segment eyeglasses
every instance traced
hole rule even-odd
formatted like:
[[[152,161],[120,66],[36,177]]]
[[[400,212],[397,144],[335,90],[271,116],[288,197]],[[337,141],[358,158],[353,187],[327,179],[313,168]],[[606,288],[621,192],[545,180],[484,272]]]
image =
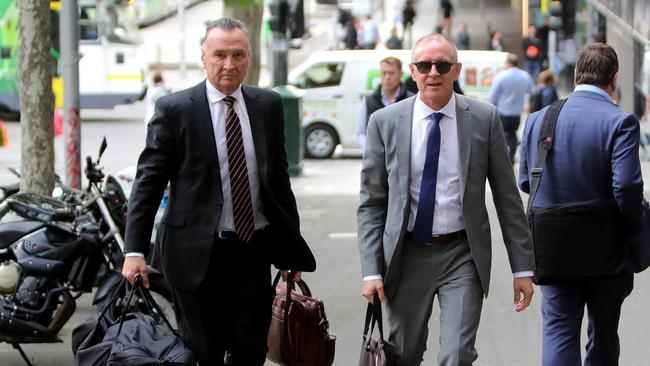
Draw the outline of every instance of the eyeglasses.
[[[421,61],[413,63],[413,64],[417,69],[419,73],[424,74],[428,74],[431,70],[432,66],[435,65],[438,73],[442,75],[448,73],[451,69],[452,65],[454,65],[457,63],[443,60],[433,62],[429,61]]]

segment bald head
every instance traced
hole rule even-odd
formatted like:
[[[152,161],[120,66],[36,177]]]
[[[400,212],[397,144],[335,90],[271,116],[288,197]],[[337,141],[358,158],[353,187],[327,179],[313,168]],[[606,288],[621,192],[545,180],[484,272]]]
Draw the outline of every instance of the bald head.
[[[417,55],[422,52],[422,49],[431,43],[436,42],[434,43],[444,44],[448,45],[452,54],[452,58],[450,61],[454,62],[458,62],[458,57],[456,45],[449,39],[445,36],[441,34],[437,33],[431,33],[420,38],[416,43],[412,51],[412,62],[417,61]]]

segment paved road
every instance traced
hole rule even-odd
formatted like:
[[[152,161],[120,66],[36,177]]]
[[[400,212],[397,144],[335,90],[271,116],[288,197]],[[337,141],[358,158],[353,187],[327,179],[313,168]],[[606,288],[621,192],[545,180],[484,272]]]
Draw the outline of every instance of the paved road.
[[[335,159],[326,161],[304,160],[304,175],[292,179],[298,202],[303,232],[315,253],[318,263],[318,272],[304,275],[314,294],[324,299],[333,334],[338,335],[336,365],[347,366],[356,363],[365,306],[360,294],[360,271],[356,240],[355,212],[358,201],[358,185],[359,159]],[[515,314],[512,305],[511,277],[493,207],[489,205],[493,231],[494,252],[493,275],[490,297],[485,301],[477,347],[480,355],[476,365],[487,366],[533,366],[539,364],[541,323],[539,312],[539,291],[530,309],[522,314]],[[143,106],[137,105],[119,108],[102,120],[96,117],[91,120],[85,118],[82,129],[83,143],[82,148],[83,154],[94,154],[102,136],[107,135],[109,146],[104,159],[104,165],[109,173],[134,163],[142,145],[144,130],[139,116]],[[645,366],[650,358],[650,350],[647,346],[647,331],[650,327],[650,320],[645,310],[649,301],[650,280],[648,272],[637,276],[635,290],[624,306],[621,327],[622,352],[621,366]],[[69,365],[73,363],[69,342],[73,327],[92,313],[88,295],[81,298],[77,312],[60,333],[64,344],[24,346],[26,351],[37,365]],[[20,124],[8,124],[12,146],[0,150],[0,184],[11,180],[10,176],[3,173],[5,167],[18,165],[19,150],[16,143],[20,135]],[[425,365],[434,365],[437,347],[437,305],[432,318]],[[0,344],[0,366],[18,366],[22,364],[18,355],[9,345]],[[650,177],[650,163],[643,162],[643,171]]]

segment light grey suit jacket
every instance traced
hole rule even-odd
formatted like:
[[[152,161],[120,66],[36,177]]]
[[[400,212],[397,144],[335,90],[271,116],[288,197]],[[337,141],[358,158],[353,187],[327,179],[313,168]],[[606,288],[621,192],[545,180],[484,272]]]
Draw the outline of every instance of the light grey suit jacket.
[[[509,160],[503,132],[495,106],[456,93],[456,108],[460,157],[460,187],[464,221],[470,247],[478,271],[485,296],[488,294],[491,264],[491,234],[485,202],[486,181],[489,180],[512,272],[533,271],[532,240],[525,217],[522,202],[516,186],[513,170]],[[385,294],[390,298],[394,295],[399,283],[401,255],[410,212],[410,162],[412,118],[415,96],[381,109],[372,115],[368,124],[366,149],[363,160],[361,174],[360,205],[358,211],[358,238],[363,276],[382,274],[384,281]]]

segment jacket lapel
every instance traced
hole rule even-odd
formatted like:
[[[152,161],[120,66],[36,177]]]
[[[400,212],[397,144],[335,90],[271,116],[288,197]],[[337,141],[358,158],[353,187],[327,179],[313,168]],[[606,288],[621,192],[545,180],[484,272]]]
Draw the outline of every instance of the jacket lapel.
[[[191,123],[196,123],[201,143],[205,150],[205,154],[202,155],[208,160],[208,164],[211,168],[212,172],[215,177],[215,181],[220,182],[220,170],[213,126],[206,91],[205,80],[193,87],[191,94],[191,101],[192,105],[190,109],[191,113]]]
[[[463,96],[456,94],[456,113],[459,149],[460,169],[461,169],[460,182],[460,186],[461,204],[463,201],[468,172],[469,163],[471,151],[472,138],[471,112],[468,104],[465,100]]]
[[[267,170],[268,166],[267,161],[267,132],[265,128],[264,107],[264,99],[253,89],[242,85],[242,94],[243,94],[249,119],[256,155],[257,164],[261,183],[266,187],[268,187],[267,176]]]
[[[412,130],[413,108],[416,97],[412,97],[411,101],[403,105],[404,110],[397,114],[395,121],[397,158],[400,184],[403,197],[409,198],[410,192],[410,168],[411,140]]]

